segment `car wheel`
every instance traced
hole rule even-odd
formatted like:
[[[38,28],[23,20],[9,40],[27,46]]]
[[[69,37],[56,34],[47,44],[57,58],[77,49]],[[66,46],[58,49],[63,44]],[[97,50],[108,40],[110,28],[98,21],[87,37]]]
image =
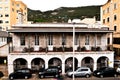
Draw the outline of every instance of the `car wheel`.
[[[103,75],[100,75],[100,78],[103,78]]]
[[[86,78],[89,78],[91,76],[88,74],[87,73]]]
[[[114,74],[114,77],[117,77],[117,74]]]
[[[44,78],[43,74],[42,76],[41,74],[40,78]]]
[[[10,80],[13,80],[14,79],[13,76],[10,76]]]
[[[28,79],[28,76],[25,76],[25,79]]]
[[[55,76],[57,79],[58,75],[58,74],[56,74]]]

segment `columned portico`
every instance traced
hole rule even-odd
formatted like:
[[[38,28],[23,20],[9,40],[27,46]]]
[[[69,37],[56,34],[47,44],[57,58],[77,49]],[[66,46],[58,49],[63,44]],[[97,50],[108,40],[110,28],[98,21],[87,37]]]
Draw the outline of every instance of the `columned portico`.
[[[14,57],[17,55],[13,54],[15,55],[9,55],[8,58],[10,62],[8,62],[9,64],[8,63],[9,67],[8,65],[9,74],[10,73],[14,71],[14,67],[13,63],[15,60],[20,58],[27,59],[27,61],[28,65],[27,63],[28,68],[32,69],[31,68],[32,63],[31,65],[32,60],[34,60],[36,58],[41,57],[45,62],[45,68],[48,68],[49,64],[49,60],[55,59],[54,58],[54,56],[56,60],[58,57],[61,61],[62,74],[65,74],[65,70],[66,66],[65,67],[66,63],[65,62],[68,58],[68,63],[67,64],[71,63],[72,57],[71,59],[72,53],[70,55],[70,52],[68,57],[68,54],[64,54],[64,59],[62,59],[63,57],[63,55],[57,54],[52,55],[52,54],[47,53],[47,56],[46,54],[44,55],[37,55],[29,54],[29,56],[27,56],[22,53],[18,55],[20,56],[18,57]],[[113,56],[113,52],[108,52],[110,51],[106,52],[108,51],[104,52],[101,53],[99,52],[100,53],[93,52],[75,53],[76,62],[77,61],[79,62],[76,64],[79,64],[75,67],[81,67],[83,62],[82,62],[85,57],[87,58],[89,55],[90,59],[93,59],[94,64],[93,62],[93,67],[90,67],[94,69],[92,70],[96,70],[98,67],[98,63],[102,61],[99,60],[105,60],[104,59],[105,58],[109,60],[107,64],[109,67],[113,67],[113,62],[114,58],[111,56]],[[101,58],[103,57],[103,59]]]

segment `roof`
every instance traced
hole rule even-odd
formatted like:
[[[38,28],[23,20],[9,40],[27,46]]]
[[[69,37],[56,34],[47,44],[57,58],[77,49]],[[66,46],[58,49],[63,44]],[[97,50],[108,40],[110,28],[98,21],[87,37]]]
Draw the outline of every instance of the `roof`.
[[[71,27],[38,27],[40,28],[36,27],[27,27],[29,28],[24,28],[14,29],[8,30],[8,32],[13,33],[18,33],[25,32],[23,33],[33,32],[31,33],[40,32],[38,33],[45,32],[73,32],[73,28]],[[109,32],[113,32],[112,30],[97,28],[77,28],[76,27],[75,32],[97,32],[95,33],[99,32],[103,33],[104,32],[108,33]]]
[[[8,33],[5,31],[0,31],[0,37],[8,37]]]

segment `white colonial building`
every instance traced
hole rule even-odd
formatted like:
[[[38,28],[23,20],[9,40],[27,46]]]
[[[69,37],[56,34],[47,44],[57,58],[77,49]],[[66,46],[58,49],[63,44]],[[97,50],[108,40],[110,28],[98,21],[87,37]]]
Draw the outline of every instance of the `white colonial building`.
[[[114,57],[114,53],[112,50],[112,35],[113,31],[110,30],[106,27],[101,27],[103,26],[98,27],[97,25],[93,27],[90,27],[90,25],[83,23],[75,23],[77,24],[69,23],[42,23],[38,24],[24,24],[11,26],[15,28],[8,31],[9,33],[12,37],[12,43],[10,46],[10,51],[8,57],[8,72],[10,73],[17,69],[22,68],[30,68],[34,71],[36,71],[42,68],[47,68],[50,66],[57,66],[61,68],[62,70],[63,75],[65,72],[73,67],[73,27],[75,27],[74,50],[75,48],[74,59],[75,57],[74,64],[75,68],[82,66],[87,66],[91,68],[93,70],[97,70],[95,69],[105,66],[115,67],[113,65]]]

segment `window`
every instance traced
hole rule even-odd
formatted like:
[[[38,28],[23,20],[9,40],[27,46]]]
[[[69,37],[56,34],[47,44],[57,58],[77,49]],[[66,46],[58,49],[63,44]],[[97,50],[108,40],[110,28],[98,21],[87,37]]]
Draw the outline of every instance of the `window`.
[[[8,7],[5,7],[5,11],[8,11]]]
[[[103,16],[105,14],[105,10],[103,10]]]
[[[107,8],[107,13],[109,13],[109,8]]]
[[[2,22],[4,21],[0,20],[0,24],[4,23]]]
[[[114,38],[113,40],[113,44],[120,44],[120,38]]]
[[[48,45],[53,45],[53,35],[48,35]]]
[[[89,35],[86,35],[85,38],[85,45],[89,45]]]
[[[101,34],[97,34],[97,45],[101,45]]]
[[[5,17],[9,17],[9,14],[5,14]]]
[[[14,2],[12,2],[12,6],[14,6]]]
[[[105,24],[105,19],[103,19],[103,24]]]
[[[19,7],[19,4],[15,5],[18,7]]]
[[[8,2],[8,0],[5,0],[5,2]]]
[[[66,45],[66,37],[64,33],[62,35],[62,45]]]
[[[114,26],[114,31],[118,30],[117,29],[117,26]]]
[[[1,15],[0,13],[0,17],[3,17],[2,13]]]
[[[0,7],[0,10],[2,10],[2,7]]]
[[[0,25],[0,31],[2,31],[2,27]]]
[[[5,23],[9,23],[9,21],[5,21]]]
[[[39,36],[37,35],[35,35],[35,45],[39,45]]]
[[[109,22],[109,16],[107,19],[107,22]]]
[[[117,20],[117,16],[115,14],[114,16],[114,20]]]
[[[76,35],[75,38],[75,45],[78,45],[78,35]]]
[[[13,13],[14,11],[14,9],[12,8]]]
[[[21,36],[20,39],[20,43],[21,45],[25,45],[25,36]]]
[[[114,3],[114,9],[117,9],[117,5],[118,4]]]

